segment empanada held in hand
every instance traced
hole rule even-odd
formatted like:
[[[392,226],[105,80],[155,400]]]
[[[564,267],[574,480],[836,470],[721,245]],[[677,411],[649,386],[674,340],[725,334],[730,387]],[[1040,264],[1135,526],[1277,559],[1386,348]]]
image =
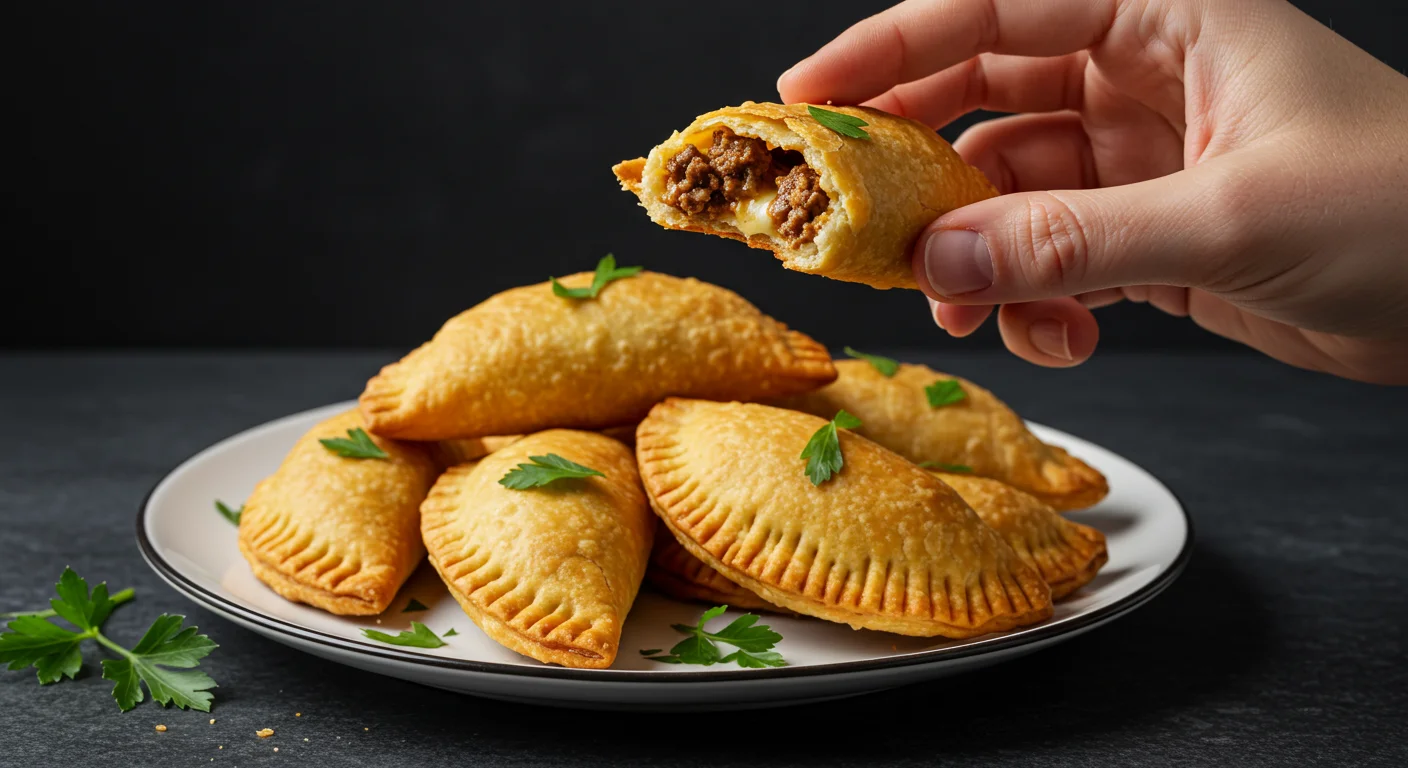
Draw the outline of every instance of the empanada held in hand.
[[[245,505],[239,525],[239,547],[257,577],[286,599],[301,602],[341,615],[369,615],[383,612],[424,555],[419,529],[419,509],[439,471],[425,446],[373,438],[385,458],[345,458],[321,445],[320,439],[347,439],[349,430],[364,428],[358,412],[337,415],[315,426],[297,442],[275,474],[259,483]]]
[[[1049,506],[1032,496],[996,480],[957,473],[935,472],[937,476],[956,491],[977,513],[982,520],[1002,537],[1024,562],[1039,572],[1051,588],[1053,599],[1063,598],[1091,581],[1108,560],[1105,537],[1100,531],[1063,518]]]
[[[835,379],[835,371],[825,347],[765,315],[734,292],[700,281],[647,272],[608,283],[595,298],[575,299],[556,296],[549,282],[505,291],[452,319],[429,342],[372,378],[361,398],[361,408],[373,433],[406,439],[433,440],[529,432],[550,427],[601,428],[636,422],[665,395],[752,400],[806,391]],[[584,272],[559,281],[570,289],[589,285],[594,275]]]
[[[790,269],[883,288],[917,288],[911,265],[911,246],[921,230],[941,214],[997,194],[982,172],[966,164],[932,128],[908,119],[862,107],[819,107],[821,120],[863,121],[864,138],[846,135],[824,124],[808,104],[748,103],[707,113],[651,150],[648,157],[625,161],[612,168],[624,189],[636,194],[654,222],[672,229],[702,232],[743,241],[752,247],[770,250]]]
[[[843,468],[818,486],[810,482],[799,454],[826,421],[798,412],[757,404],[723,403],[671,398],[656,406],[637,431],[637,457],[645,487],[656,512],[687,551],[766,601],[807,615],[865,628],[916,636],[963,638],[1035,623],[1051,615],[1050,591],[1046,583],[945,483],[894,453],[847,430],[838,431]]]
[[[644,496],[631,450],[615,439],[591,432],[552,430],[530,435],[474,463],[451,468],[439,480],[422,507],[422,531],[430,560],[463,610],[490,637],[514,651],[543,662],[582,668],[609,668],[618,652],[622,627],[640,586],[650,551],[655,523]],[[506,487],[499,480],[532,457],[552,454],[597,471],[605,476],[558,480],[543,486],[519,490]]]
[[[919,365],[901,364],[895,375],[887,377],[862,360],[837,361],[838,380],[820,390],[775,401],[778,405],[829,418],[842,408],[863,421],[855,431],[917,463],[966,466],[976,475],[998,479],[1030,494],[1061,511],[1092,506],[1109,492],[1104,475],[1060,448],[1043,443],[1032,434],[1020,417],[990,392],[972,383]],[[959,399],[934,407],[925,389],[948,380]]]

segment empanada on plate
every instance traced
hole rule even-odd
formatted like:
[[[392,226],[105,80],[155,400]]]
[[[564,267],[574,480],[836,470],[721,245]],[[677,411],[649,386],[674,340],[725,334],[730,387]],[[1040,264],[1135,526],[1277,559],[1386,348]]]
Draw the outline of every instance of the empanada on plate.
[[[805,104],[746,103],[705,114],[641,158],[623,162],[612,168],[623,188],[637,195],[653,221],[661,226],[728,237],[774,253],[788,269],[884,288],[917,288],[911,265],[911,246],[922,229],[940,215],[967,204],[995,196],[997,191],[980,171],[966,164],[932,128],[908,119],[862,107],[823,107],[827,112],[863,119],[868,139],[845,136],[817,121]]]
[[[891,451],[843,429],[838,436],[844,467],[818,487],[810,483],[798,454],[826,421],[803,413],[757,404],[723,403],[672,398],[656,406],[637,430],[637,458],[647,493],[657,513],[684,549],[766,601],[803,614],[865,628],[910,635],[964,638],[1038,622],[1051,615],[1050,588],[949,486]]]
[[[676,599],[708,603],[712,605],[726,605],[734,609],[792,613],[771,604],[744,588],[730,581],[681,546],[662,521],[657,532],[646,575],[646,581],[658,590]]]
[[[827,349],[764,314],[732,291],[692,279],[645,272],[609,283],[594,300],[557,297],[548,282],[505,291],[448,321],[432,340],[372,378],[361,397],[361,410],[374,433],[403,439],[434,440],[530,432],[555,427],[594,429],[635,423],[665,395],[754,400],[811,390],[836,378]],[[571,289],[591,285],[593,273],[580,273],[559,281]]]
[[[829,418],[842,408],[863,421],[855,431],[915,462],[968,466],[975,475],[997,479],[1035,496],[1060,511],[1093,506],[1109,492],[1104,475],[1060,448],[1045,444],[1032,434],[1020,417],[994,395],[971,382],[918,365],[902,364],[895,376],[887,377],[863,360],[837,361],[838,380],[820,390],[774,401],[778,405]],[[933,408],[924,390],[936,382],[951,379],[958,381],[965,395],[962,400]]]
[[[344,459],[319,443],[320,438],[346,438],[349,430],[364,427],[358,412],[352,411],[322,421],[299,440],[274,474],[259,483],[245,505],[239,528],[238,546],[257,577],[283,597],[341,615],[372,615],[384,611],[425,554],[419,531],[419,509],[439,471],[425,446],[373,438],[389,458]]]
[[[643,493],[631,451],[617,440],[592,432],[553,430],[530,435],[474,463],[451,468],[441,477],[422,506],[422,531],[430,560],[465,613],[490,637],[514,651],[543,662],[583,668],[609,668],[618,652],[622,627],[639,588],[649,555],[655,524]],[[518,465],[551,453],[603,473],[605,477],[559,480],[545,486],[519,490],[506,488],[498,481]]]
[[[937,476],[956,491],[977,513],[980,518],[1009,544],[1021,559],[1040,573],[1051,589],[1053,600],[1065,597],[1091,581],[1108,560],[1105,537],[1100,531],[1063,518],[1050,507],[1034,497],[996,480],[955,473],[935,472]]]

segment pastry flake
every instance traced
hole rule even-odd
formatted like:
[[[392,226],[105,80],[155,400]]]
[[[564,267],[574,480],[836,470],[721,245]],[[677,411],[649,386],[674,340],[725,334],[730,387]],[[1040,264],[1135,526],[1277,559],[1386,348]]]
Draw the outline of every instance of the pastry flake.
[[[286,599],[309,604],[338,615],[372,615],[385,610],[406,578],[414,571],[424,554],[419,532],[419,507],[438,475],[438,467],[423,446],[374,437],[372,441],[389,456],[384,459],[341,458],[319,442],[324,439],[345,437],[349,430],[363,427],[359,414],[353,410],[322,421],[299,440],[273,475],[259,483],[246,503],[239,525],[239,548],[257,577]]]
[[[955,473],[935,472],[936,476],[959,493],[985,523],[1002,537],[1024,562],[1038,571],[1051,588],[1053,600],[1064,598],[1091,581],[1108,560],[1105,536],[1098,530],[1063,518],[1049,506],[1032,496],[996,480]]]
[[[546,663],[583,668],[609,668],[618,652],[622,627],[642,581],[652,542],[654,523],[643,493],[631,451],[618,441],[594,432],[552,430],[530,435],[474,463],[450,468],[437,482],[422,506],[422,531],[431,562],[466,613],[491,638],[514,651]],[[522,490],[508,489],[498,482],[517,465],[551,453],[604,473],[604,477],[561,480],[546,486]]]
[[[803,614],[865,628],[918,636],[970,637],[1038,622],[1051,615],[1050,590],[1044,581],[942,481],[892,452],[845,429],[839,435],[845,466],[823,486],[813,486],[803,472],[799,449],[826,421],[803,413],[758,404],[722,403],[672,398],[654,407],[637,432],[637,460],[651,505],[684,548],[729,579],[769,602]]]
[[[862,360],[837,360],[838,380],[820,390],[773,401],[778,405],[829,418],[842,408],[860,419],[863,424],[854,431],[917,463],[967,466],[977,475],[1001,480],[1046,502],[1059,511],[1092,507],[1109,492],[1104,475],[1060,448],[1045,444],[1032,434],[1020,417],[990,392],[969,381],[938,372],[921,365],[902,364],[894,376],[885,376]],[[963,389],[963,399],[933,408],[925,389],[943,380],[956,380]]]
[[[810,390],[835,379],[835,371],[825,347],[765,315],[732,291],[700,281],[646,272],[609,283],[594,300],[558,298],[547,283],[507,290],[448,321],[432,340],[372,378],[361,397],[361,409],[373,433],[402,439],[439,440],[529,432],[550,427],[603,428],[635,423],[665,395],[754,400]],[[559,281],[573,288],[588,284],[594,275],[582,272]]]
[[[826,111],[862,119],[869,139],[849,138],[819,122],[806,104],[747,103],[707,113],[651,150],[648,157],[625,161],[612,168],[624,190],[634,193],[655,223],[668,228],[723,236],[772,252],[790,269],[883,288],[918,288],[911,268],[911,247],[920,230],[944,213],[998,194],[982,172],[970,166],[931,128],[911,120],[864,107],[825,106]]]

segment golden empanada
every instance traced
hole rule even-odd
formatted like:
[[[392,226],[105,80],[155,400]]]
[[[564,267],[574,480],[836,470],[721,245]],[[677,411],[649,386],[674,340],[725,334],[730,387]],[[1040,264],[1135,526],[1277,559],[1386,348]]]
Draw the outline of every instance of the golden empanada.
[[[439,473],[425,446],[372,438],[388,458],[343,458],[320,444],[319,439],[348,437],[348,431],[364,426],[355,410],[321,422],[299,440],[273,475],[259,483],[245,505],[239,528],[239,547],[257,577],[286,599],[301,602],[341,615],[369,615],[383,612],[424,555],[419,529],[419,508]]]
[[[805,391],[834,380],[835,371],[825,347],[767,316],[732,291],[696,280],[648,272],[609,283],[594,300],[557,297],[548,282],[505,291],[450,320],[432,340],[372,378],[361,398],[361,408],[373,433],[406,439],[433,440],[519,433],[554,427],[603,428],[636,422],[660,399],[670,394],[716,399],[758,399]],[[589,286],[594,275],[585,272],[560,280],[567,287]]]
[[[1032,496],[996,480],[955,473],[935,472],[937,476],[960,494],[984,522],[1001,536],[1023,561],[1038,571],[1051,588],[1053,600],[1063,598],[1091,581],[1108,560],[1105,537],[1099,530],[1064,519],[1049,506]]]
[[[1042,443],[1026,426],[1021,418],[990,392],[966,380],[940,373],[921,365],[901,364],[896,374],[888,378],[862,360],[837,361],[838,379],[821,390],[774,401],[779,405],[831,419],[841,408],[861,419],[863,425],[854,431],[916,462],[968,466],[975,475],[995,478],[1033,495],[1061,511],[1092,506],[1109,492],[1104,475],[1060,448]],[[939,380],[958,380],[965,396],[962,400],[933,408],[924,390]]]
[[[435,441],[426,444],[433,458],[444,468],[472,462],[521,439],[524,435],[505,435]]]
[[[441,477],[422,506],[422,531],[431,562],[466,613],[491,638],[517,652],[544,662],[583,668],[608,668],[617,654],[622,627],[639,588],[651,547],[654,525],[630,450],[617,440],[592,432],[552,430],[528,436],[470,465],[452,467]],[[551,453],[603,473],[604,477],[562,480],[540,487],[517,491],[498,482],[518,465]]]
[[[882,288],[917,288],[911,265],[911,247],[920,230],[943,213],[997,194],[981,171],[966,164],[934,130],[915,121],[863,107],[824,107],[826,111],[862,119],[869,139],[848,137],[818,122],[805,104],[746,103],[705,114],[639,159],[622,162],[612,169],[625,190],[635,193],[654,222],[669,228],[719,235],[772,251],[787,268]]]
[[[665,594],[677,599],[704,602],[716,605],[723,604],[735,609],[792,613],[785,609],[774,606],[746,589],[730,581],[682,547],[662,521],[657,531],[645,579],[654,587]]]
[[[962,638],[1034,623],[1051,615],[1050,590],[1044,581],[944,483],[896,454],[844,429],[838,438],[845,466],[821,486],[812,485],[798,456],[824,420],[803,413],[757,404],[723,403],[672,398],[656,406],[637,430],[637,459],[651,505],[687,551],[767,601],[800,613],[860,627],[911,635]]]

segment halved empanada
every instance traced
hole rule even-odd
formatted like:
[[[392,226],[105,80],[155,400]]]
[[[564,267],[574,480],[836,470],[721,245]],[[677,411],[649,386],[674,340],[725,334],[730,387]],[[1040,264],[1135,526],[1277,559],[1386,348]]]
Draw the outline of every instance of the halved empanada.
[[[419,509],[439,470],[424,446],[372,438],[389,458],[342,458],[318,443],[321,438],[346,438],[349,430],[364,426],[355,410],[321,422],[299,440],[273,475],[259,483],[245,505],[239,528],[239,547],[257,577],[286,599],[301,602],[341,615],[368,615],[382,613],[425,554],[419,533]]]
[[[491,638],[517,652],[543,662],[583,668],[609,668],[617,653],[623,624],[638,591],[650,551],[654,527],[630,450],[614,439],[592,432],[552,430],[528,436],[470,465],[454,466],[441,477],[422,506],[422,531],[431,562],[466,613]],[[514,491],[498,483],[516,465],[549,453],[602,472],[604,477],[560,480],[542,487]]]
[[[1053,600],[1063,598],[1091,581],[1108,560],[1105,537],[1100,531],[1063,518],[1049,506],[1032,496],[996,480],[955,473],[935,472],[937,476],[959,493],[985,523],[999,534],[1024,562],[1038,571],[1051,588]]]
[[[863,360],[837,361],[838,380],[820,390],[774,401],[779,405],[831,419],[841,408],[863,421],[855,431],[915,462],[968,466],[975,475],[995,478],[1041,499],[1058,510],[1080,509],[1095,504],[1108,493],[1108,486],[1102,474],[1059,447],[1047,445],[1033,435],[1019,416],[988,391],[968,381],[918,365],[902,364],[893,376],[887,377]],[[962,400],[933,408],[924,390],[937,381],[957,380],[965,395]]]
[[[997,194],[982,172],[968,165],[932,128],[909,119],[862,107],[823,107],[828,112],[863,120],[868,138],[848,137],[818,122],[805,104],[748,103],[707,113],[641,158],[623,162],[612,168],[624,189],[636,194],[654,222],[669,228],[707,233],[743,241],[752,247],[770,250],[790,269],[883,288],[917,288],[911,265],[911,246],[922,229],[940,215]]]
[[[657,531],[645,579],[654,587],[665,594],[678,599],[726,605],[735,609],[792,613],[785,609],[774,606],[743,587],[730,581],[682,547],[662,521]]]
[[[636,422],[660,399],[670,394],[716,399],[757,399],[807,391],[836,378],[827,350],[807,336],[786,328],[731,291],[700,281],[647,272],[609,283],[594,300],[557,297],[548,282],[505,291],[450,320],[432,340],[372,378],[361,398],[361,407],[373,433],[406,439],[435,440],[527,432],[550,427],[604,428]],[[589,286],[594,276],[584,272],[559,281],[569,287]]]
[[[908,635],[963,638],[1038,622],[1051,614],[1050,591],[1045,582],[943,482],[876,443],[841,429],[839,441],[845,467],[818,487],[809,482],[799,455],[813,434],[828,422],[803,413],[756,404],[722,403],[671,398],[656,406],[637,431],[637,460],[652,505],[685,550],[768,602],[818,618]]]

